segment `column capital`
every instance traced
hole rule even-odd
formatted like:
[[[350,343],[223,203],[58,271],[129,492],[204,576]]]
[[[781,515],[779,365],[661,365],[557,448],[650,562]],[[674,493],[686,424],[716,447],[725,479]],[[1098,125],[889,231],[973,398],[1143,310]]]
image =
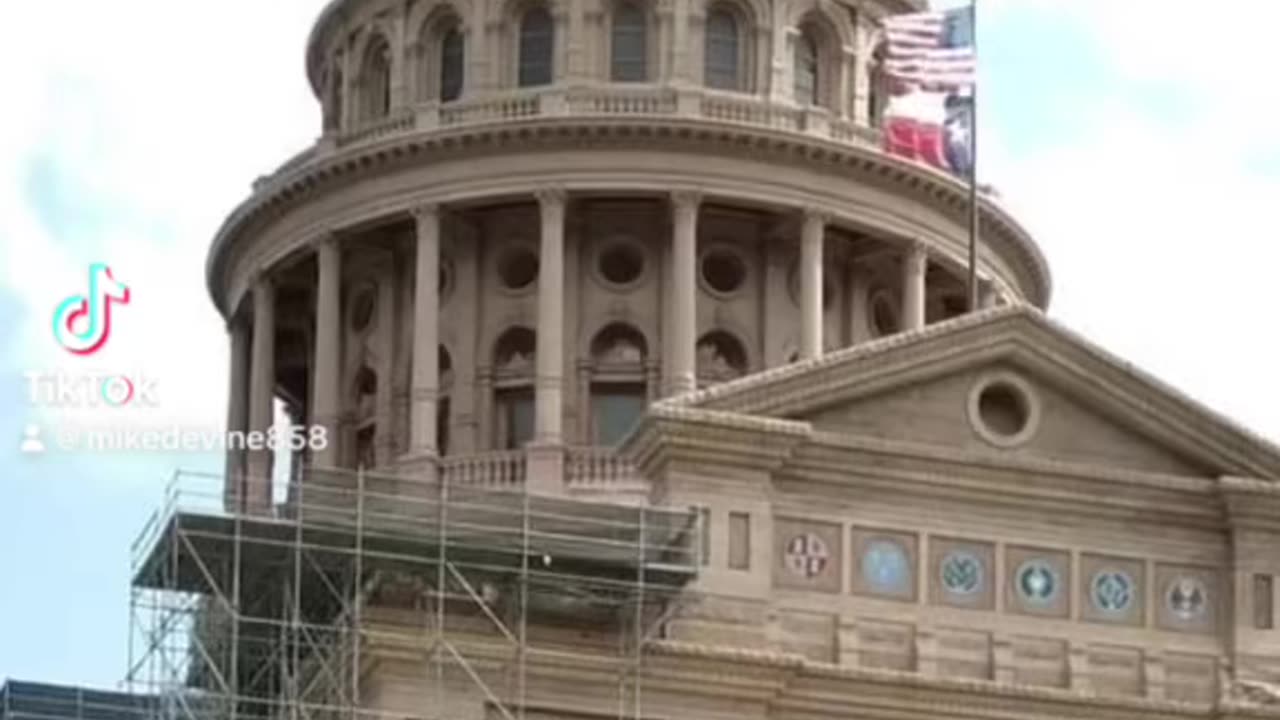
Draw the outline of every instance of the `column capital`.
[[[910,262],[923,262],[928,260],[929,252],[928,245],[920,239],[912,239],[906,245],[903,256],[905,261]]]
[[[825,208],[815,205],[807,205],[802,208],[801,213],[805,223],[818,222],[822,223],[823,225],[830,224],[833,214]]]
[[[542,208],[553,207],[562,207],[567,203],[568,195],[567,191],[561,186],[552,186],[538,190],[534,193],[534,197]]]
[[[250,287],[255,296],[262,292],[273,293],[275,289],[275,283],[269,273],[262,269],[258,269],[253,272],[250,278]]]
[[[322,232],[311,238],[306,243],[307,247],[317,254],[323,249],[336,247],[340,239],[336,230],[331,229]]]
[[[671,201],[673,205],[676,209],[685,208],[691,208],[696,210],[702,203],[704,195],[700,188],[683,188],[672,191],[670,195]]]
[[[438,219],[441,211],[441,207],[439,203],[429,201],[425,201],[411,207],[409,210],[410,215],[418,222],[427,222]]]

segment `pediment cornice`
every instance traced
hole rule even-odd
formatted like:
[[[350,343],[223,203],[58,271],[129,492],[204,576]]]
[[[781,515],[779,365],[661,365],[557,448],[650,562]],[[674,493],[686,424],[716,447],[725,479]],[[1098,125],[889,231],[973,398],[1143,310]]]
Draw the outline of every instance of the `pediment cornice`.
[[[957,371],[994,362],[1006,362],[1053,384],[1077,400],[1212,470],[1212,475],[1230,475],[1280,480],[1280,449],[1230,420],[1197,403],[1179,391],[1097,347],[1028,306],[1020,305],[987,310],[831,353],[821,358],[785,366],[674,399],[671,404],[752,415],[795,417]]]

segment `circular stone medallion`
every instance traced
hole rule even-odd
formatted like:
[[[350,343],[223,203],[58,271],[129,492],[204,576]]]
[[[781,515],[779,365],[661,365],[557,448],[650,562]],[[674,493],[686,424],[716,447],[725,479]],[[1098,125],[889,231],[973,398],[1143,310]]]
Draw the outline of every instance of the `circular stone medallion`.
[[[792,537],[788,542],[785,549],[784,558],[785,565],[790,572],[805,579],[812,579],[822,574],[828,563],[830,555],[827,544],[819,537],[812,533],[805,533]]]
[[[940,570],[940,575],[943,586],[947,591],[953,594],[966,596],[975,594],[982,589],[984,578],[983,562],[971,552],[956,550],[948,553],[943,559]]]
[[[1166,594],[1166,604],[1170,611],[1179,619],[1185,621],[1193,621],[1204,615],[1208,600],[1208,592],[1203,583],[1197,578],[1182,575],[1171,583]]]
[[[1133,605],[1135,583],[1127,573],[1117,570],[1104,570],[1095,574],[1091,586],[1091,595],[1094,606],[1106,614],[1120,614],[1126,612]]]
[[[1029,604],[1042,606],[1052,603],[1058,592],[1059,582],[1057,573],[1051,565],[1043,560],[1033,559],[1022,563],[1017,572],[1015,578],[1017,591],[1020,597]]]
[[[878,539],[867,543],[863,554],[862,571],[864,579],[871,588],[878,592],[891,593],[904,593],[909,589],[910,571],[907,555],[901,543],[891,540]]]

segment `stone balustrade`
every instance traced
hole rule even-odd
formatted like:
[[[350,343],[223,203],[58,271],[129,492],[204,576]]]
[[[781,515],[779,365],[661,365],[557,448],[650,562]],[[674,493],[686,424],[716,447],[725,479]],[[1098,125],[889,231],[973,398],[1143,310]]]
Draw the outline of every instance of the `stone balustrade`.
[[[632,465],[617,455],[611,447],[570,447],[566,461],[566,469],[567,483],[570,489],[633,489],[646,483]]]
[[[448,456],[441,459],[440,464],[441,476],[452,485],[476,487],[491,489],[518,489],[523,486],[526,474],[526,453],[522,450],[486,452],[468,455]]]
[[[394,111],[391,115],[357,125],[353,129],[326,136],[319,146],[337,150],[411,131],[425,131],[551,117],[581,117],[585,116],[683,118],[809,134],[843,144],[879,147],[880,131],[820,108],[803,108],[792,103],[762,96],[693,87],[603,85],[567,88],[558,86],[516,89],[444,103],[433,101]],[[325,154],[321,151],[296,158],[274,174],[281,175]]]

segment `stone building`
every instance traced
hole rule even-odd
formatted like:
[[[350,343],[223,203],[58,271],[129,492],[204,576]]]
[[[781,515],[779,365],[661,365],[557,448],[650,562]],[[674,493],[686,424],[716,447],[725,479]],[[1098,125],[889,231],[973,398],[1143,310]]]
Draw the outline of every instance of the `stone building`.
[[[309,38],[305,65],[323,117],[320,140],[258,183],[217,234],[207,264],[208,287],[230,330],[229,429],[265,432],[279,400],[294,420],[330,441],[296,455],[287,501],[273,503],[269,451],[230,454],[226,506],[244,520],[287,517],[306,490],[377,476],[394,498],[481,487],[602,514],[636,506],[697,515],[697,564],[686,585],[635,616],[649,629],[633,648],[639,670],[620,710],[618,678],[600,669],[620,639],[543,610],[522,616],[517,647],[537,637],[553,649],[520,655],[519,693],[490,689],[509,666],[428,658],[433,614],[464,595],[475,601],[450,632],[493,637],[505,616],[485,604],[501,590],[466,582],[434,597],[408,577],[373,582],[356,570],[361,639],[341,663],[352,679],[344,701],[373,716],[474,718],[1056,718],[1279,717],[1280,450],[1048,320],[1050,269],[1031,236],[989,195],[980,201],[979,309],[966,305],[967,188],[952,177],[881,153],[876,125],[882,98],[876,65],[881,18],[922,8],[918,0],[334,0],[324,9]]]

